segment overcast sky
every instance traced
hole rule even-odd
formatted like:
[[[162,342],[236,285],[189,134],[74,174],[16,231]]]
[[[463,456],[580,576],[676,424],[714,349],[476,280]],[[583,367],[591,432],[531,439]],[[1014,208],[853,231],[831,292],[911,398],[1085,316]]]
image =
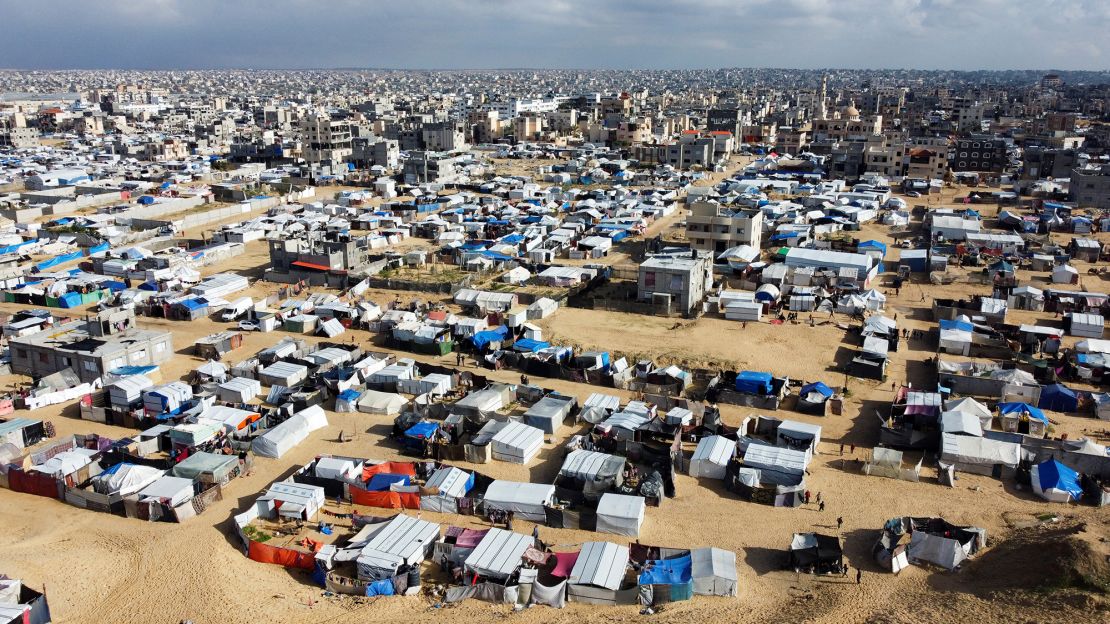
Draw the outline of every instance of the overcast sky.
[[[1104,69],[1110,67],[1110,0],[0,0],[0,66],[10,68],[312,68],[324,67],[459,68],[703,68],[734,67],[986,69]]]

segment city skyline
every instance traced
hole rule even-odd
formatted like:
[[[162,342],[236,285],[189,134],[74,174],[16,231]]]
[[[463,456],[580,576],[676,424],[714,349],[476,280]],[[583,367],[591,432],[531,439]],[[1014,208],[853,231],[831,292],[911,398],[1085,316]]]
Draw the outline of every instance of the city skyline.
[[[0,64],[13,69],[306,69],[310,68],[469,69],[636,69],[795,68],[989,70],[1029,69],[1096,70],[1110,69],[1110,4],[1094,0],[1002,1],[909,0],[844,2],[833,0],[744,1],[696,0],[622,2],[565,0],[507,2],[500,0],[478,2],[413,0],[402,5],[348,0],[326,4],[327,14],[306,0],[215,2],[211,0],[155,0],[141,5],[115,0],[98,2],[46,1],[32,5],[0,0],[0,11],[9,27],[0,47]]]

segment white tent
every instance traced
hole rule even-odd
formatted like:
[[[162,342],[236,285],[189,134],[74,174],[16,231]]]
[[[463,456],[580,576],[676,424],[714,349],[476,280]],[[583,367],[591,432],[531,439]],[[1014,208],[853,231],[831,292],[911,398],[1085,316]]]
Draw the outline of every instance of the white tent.
[[[458,512],[457,500],[465,496],[472,481],[472,475],[456,467],[450,466],[444,466],[435,470],[426,482],[424,489],[428,491],[438,491],[438,494],[423,494],[420,499],[420,509],[446,513],[454,513]]]
[[[138,496],[140,501],[148,500],[161,502],[172,507],[176,507],[192,499],[193,495],[193,483],[192,479],[170,476],[162,476],[139,491]]]
[[[279,361],[259,370],[259,380],[263,385],[272,386],[278,385],[290,387],[306,379],[308,374],[308,369],[306,366],[289,362]]]
[[[525,520],[542,523],[546,521],[545,507],[552,503],[555,493],[555,485],[516,482],[503,480],[496,480],[489,485],[485,494],[484,503],[486,511],[496,511],[513,512],[516,517]]]
[[[736,442],[721,436],[707,436],[700,440],[689,465],[689,473],[693,478],[702,477],[716,479],[724,479],[727,465],[736,452]]]
[[[795,485],[803,478],[805,469],[810,458],[809,454],[803,451],[753,442],[749,444],[744,453],[743,462],[746,467],[760,469],[761,481],[785,485]]]
[[[356,405],[359,412],[382,415],[396,415],[400,414],[402,409],[409,401],[403,396],[393,393],[382,392],[373,390],[367,390],[361,394]]]
[[[600,498],[596,513],[596,530],[600,532],[637,537],[645,516],[646,503],[644,498],[640,496],[632,496],[613,493],[605,493]]]
[[[258,380],[240,377],[235,377],[219,385],[217,389],[217,398],[222,401],[237,403],[246,403],[253,399],[261,393],[261,384]]]
[[[1088,339],[1086,340],[1078,341],[1076,344],[1076,351],[1083,353],[1095,353],[1110,354],[1110,340],[1094,339]]]
[[[629,548],[609,542],[585,542],[582,546],[574,565],[567,580],[567,595],[569,600],[576,602],[611,605],[616,604],[618,591],[621,587],[629,560]]]
[[[911,561],[925,561],[951,570],[958,566],[968,555],[963,546],[956,540],[933,535],[922,531],[914,531],[907,550],[907,555]]]
[[[96,476],[93,480],[93,487],[96,492],[107,495],[117,495],[125,497],[140,491],[164,475],[164,471],[153,467],[127,463],[123,463]]]
[[[972,331],[956,327],[940,328],[939,347],[947,353],[967,356],[970,352],[970,348],[972,343]]]
[[[817,448],[821,438],[822,426],[793,420],[783,420],[779,425],[776,434],[776,446],[780,446],[805,451],[812,454],[817,452]]]
[[[431,553],[432,544],[440,537],[440,525],[400,513],[387,522],[366,541],[356,561],[359,580],[380,580],[393,578],[402,565],[417,566]]]
[[[885,308],[887,297],[878,290],[872,289],[863,293],[862,296],[866,309],[874,311],[881,310]]]
[[[325,412],[319,405],[313,405],[299,412],[254,440],[252,444],[252,449],[255,454],[265,457],[278,458],[304,440],[312,432],[328,425]]]
[[[1019,444],[972,436],[942,433],[941,460],[946,463],[954,465],[957,469],[967,472],[988,475],[992,474],[996,466],[1003,466],[1012,469],[1016,468],[1020,460],[1021,448]]]
[[[468,575],[475,574],[499,581],[506,579],[520,567],[524,552],[535,544],[532,537],[496,528],[491,528],[464,561],[464,569]]]
[[[360,476],[357,470],[357,466],[355,461],[347,458],[329,457],[321,457],[316,462],[314,469],[315,476],[321,478],[340,480],[353,476]]]
[[[503,461],[522,464],[526,464],[533,459],[542,447],[544,440],[544,434],[542,430],[519,422],[512,421],[495,434],[492,440],[492,454],[494,458]]]
[[[698,595],[737,596],[738,578],[735,553],[717,548],[699,548],[691,551],[691,559],[693,587],[693,593]]]
[[[265,494],[258,499],[257,503],[267,504],[274,513],[283,517],[307,520],[312,520],[325,503],[325,489],[320,486],[303,484],[287,481],[272,483]]]
[[[958,410],[950,410],[941,413],[940,423],[942,432],[945,433],[982,437],[983,431],[979,418],[973,414]]]
[[[950,400],[945,403],[945,409],[948,411],[959,411],[973,415],[979,420],[981,429],[985,430],[990,428],[993,419],[993,415],[989,409],[981,403],[970,397],[966,397],[960,399]]]

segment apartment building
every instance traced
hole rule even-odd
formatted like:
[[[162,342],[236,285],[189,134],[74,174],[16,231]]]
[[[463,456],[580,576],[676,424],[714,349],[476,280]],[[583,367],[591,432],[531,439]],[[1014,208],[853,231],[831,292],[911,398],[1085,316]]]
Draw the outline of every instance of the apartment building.
[[[352,154],[352,134],[349,122],[345,120],[333,120],[329,115],[311,114],[300,120],[298,128],[303,142],[303,156],[310,164],[321,164],[336,167],[349,159]]]
[[[686,220],[686,237],[694,249],[715,253],[720,253],[732,247],[743,245],[748,245],[756,248],[760,248],[763,225],[763,213],[753,209],[741,209],[722,205],[714,201],[698,201],[689,205],[690,213]]]

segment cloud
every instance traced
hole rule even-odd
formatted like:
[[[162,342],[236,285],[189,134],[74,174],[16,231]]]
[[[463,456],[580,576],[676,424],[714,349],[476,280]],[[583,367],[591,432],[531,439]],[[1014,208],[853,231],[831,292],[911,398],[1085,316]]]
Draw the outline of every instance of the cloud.
[[[5,36],[0,39],[0,64],[15,68],[295,68],[318,67],[473,68],[510,67],[599,68],[832,67],[919,68],[1027,68],[1104,69],[1110,63],[1110,2],[1104,0],[475,0],[197,0],[0,0]]]

